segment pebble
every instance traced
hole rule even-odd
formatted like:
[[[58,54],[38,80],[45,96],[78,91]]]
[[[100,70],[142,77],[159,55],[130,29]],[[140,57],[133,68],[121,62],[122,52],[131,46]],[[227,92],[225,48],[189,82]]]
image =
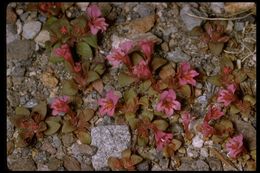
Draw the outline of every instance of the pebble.
[[[58,138],[57,134],[54,134],[52,140],[52,146],[56,148],[59,148],[61,145],[61,141],[59,137]]]
[[[161,45],[162,50],[166,52],[170,51],[169,50],[169,47],[167,42],[163,42]]]
[[[22,36],[26,39],[33,39],[39,32],[41,28],[41,24],[42,26],[41,22],[37,21],[30,21],[26,23],[25,23],[23,27],[23,29]]]
[[[193,137],[192,141],[192,145],[197,148],[201,148],[202,147],[204,142],[202,138],[201,140],[201,137],[199,135],[195,135],[197,136]]]
[[[191,146],[190,145],[187,149],[187,153],[188,157],[195,158],[196,158],[200,155],[199,154],[198,150],[194,148]]]
[[[206,158],[208,157],[209,153],[208,154],[208,149],[204,147],[205,148],[201,148],[200,152],[200,156],[202,156]]]
[[[32,108],[36,106],[37,104],[38,106],[38,101],[36,99],[32,99],[28,101],[24,106],[24,107],[28,108]]]
[[[183,52],[180,48],[176,48],[176,50],[174,51],[168,52],[166,58],[167,59],[170,61],[179,62],[185,61],[189,61],[191,58],[190,56]]]
[[[212,2],[211,4],[210,2],[210,7],[213,12],[217,14],[223,14],[224,10],[224,3],[222,2]]]
[[[45,42],[50,40],[50,33],[48,31],[44,30],[42,30],[37,36],[35,39],[35,42],[42,47],[45,47]]]
[[[222,171],[223,169],[221,161],[214,157],[209,157],[208,156],[207,161],[209,165],[211,170],[214,171]]]
[[[23,9],[20,8],[16,9],[17,16],[18,15],[20,15],[24,12]]]
[[[243,22],[235,22],[234,29],[239,32],[240,31],[242,31],[244,29],[245,25],[245,23]]]
[[[13,24],[6,24],[6,41],[7,45],[12,42],[20,38],[16,31],[16,26]]]
[[[89,2],[83,2],[79,3],[79,2],[75,4],[82,10],[80,11],[86,11],[87,6],[88,8]]]
[[[20,15],[20,19],[24,22],[26,21],[28,16],[29,16],[29,12],[26,12]]]
[[[142,4],[138,4],[133,10],[137,12],[140,16],[140,17],[144,17],[149,15],[154,14],[154,7],[148,4],[140,3]]]
[[[149,162],[150,161],[146,160],[142,162],[137,165],[136,167],[138,171],[149,171]]]
[[[6,12],[6,23],[9,24],[15,24],[17,17],[16,13],[15,13],[13,8],[11,7],[7,7]]]
[[[191,11],[191,7],[189,5],[185,5],[181,10],[180,12],[180,16],[182,20],[186,26],[187,30],[190,31],[195,27],[198,26],[200,26],[203,20],[198,18],[194,18],[190,16],[189,16],[185,13],[193,14],[193,15],[195,14]]]
[[[56,170],[61,166],[62,162],[62,161],[57,159],[53,157],[51,158],[50,158],[47,164],[49,170],[51,171],[55,171]]]

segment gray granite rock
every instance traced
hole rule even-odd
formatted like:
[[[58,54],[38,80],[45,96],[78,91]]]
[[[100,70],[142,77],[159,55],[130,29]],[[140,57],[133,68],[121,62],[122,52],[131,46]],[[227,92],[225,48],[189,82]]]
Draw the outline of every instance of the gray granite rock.
[[[135,8],[135,11],[141,16],[139,17],[144,17],[149,15],[154,14],[154,7],[148,4],[140,3],[142,4],[138,4]]]
[[[187,61],[188,61],[192,58],[181,50],[182,49],[176,48],[176,50],[174,51],[168,52],[166,58],[167,59],[170,61],[178,62]]]
[[[180,16],[186,27],[188,31],[191,31],[194,27],[199,26],[200,26],[203,20],[201,19],[192,17],[186,14],[187,13],[191,14],[195,15],[194,14],[191,10],[191,9],[189,5],[185,5],[181,10],[180,12]]]
[[[41,28],[41,24],[42,26],[41,22],[37,21],[30,21],[26,23],[25,23],[23,27],[23,31],[22,36],[26,39],[33,39],[39,32]]]
[[[33,41],[25,40],[16,40],[7,45],[7,60],[16,60],[20,61],[21,60],[25,60],[32,56],[35,47],[35,43]]]
[[[19,39],[19,36],[16,31],[16,25],[12,24],[6,24],[6,43],[8,44],[14,41],[15,40]]]
[[[92,141],[91,145],[97,146],[98,150],[96,154],[92,157],[92,163],[95,170],[102,170],[102,168],[108,166],[107,163],[107,159],[112,156],[115,157],[121,157],[121,152],[129,147],[130,145],[131,138],[128,126],[124,125],[111,125],[107,126],[100,126],[92,128],[91,133]]]
[[[209,165],[211,170],[214,171],[223,171],[223,169],[221,161],[214,157],[209,157],[207,160],[207,161]]]

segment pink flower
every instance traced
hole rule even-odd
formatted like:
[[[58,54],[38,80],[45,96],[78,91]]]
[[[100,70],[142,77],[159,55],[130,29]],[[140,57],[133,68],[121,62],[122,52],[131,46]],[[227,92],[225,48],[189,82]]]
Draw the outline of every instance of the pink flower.
[[[163,131],[157,130],[155,132],[155,137],[157,148],[157,150],[162,150],[166,144],[170,143],[173,137],[173,134],[169,133],[164,133]]]
[[[96,35],[99,30],[101,30],[101,32],[104,32],[106,29],[108,25],[105,21],[105,18],[99,16],[101,16],[102,15],[100,10],[97,5],[92,5],[87,8],[87,13],[90,18],[90,20],[88,24],[90,28],[92,34],[95,35]]]
[[[60,96],[62,97],[55,98],[52,102],[50,107],[53,109],[52,114],[52,115],[57,116],[57,115],[66,113],[70,111],[70,108],[68,104],[69,102],[69,97],[67,96]]]
[[[190,113],[186,111],[184,112],[183,112],[181,117],[182,119],[182,123],[184,127],[185,132],[187,133],[189,130],[189,125],[193,118],[192,118]]]
[[[80,63],[75,63],[74,65],[74,61],[71,53],[70,48],[68,44],[62,44],[60,48],[56,48],[54,51],[56,55],[64,58],[72,67],[74,71],[75,72],[77,73],[81,71],[81,67]]]
[[[139,40],[139,45],[142,51],[148,60],[150,60],[151,56],[153,52],[154,46],[154,42],[149,40],[141,40],[140,42]]]
[[[215,106],[211,106],[208,111],[208,112],[205,117],[204,120],[204,121],[208,122],[213,119],[216,120],[223,116],[224,114],[220,109],[220,107]]]
[[[120,97],[114,93],[116,92],[112,90],[111,90],[106,94],[106,98],[102,98],[98,100],[98,103],[101,107],[99,111],[100,115],[103,116],[106,114],[110,116],[113,116],[115,111],[116,105]]]
[[[176,95],[174,91],[175,90],[170,89],[166,91],[165,91],[162,93],[161,93],[159,102],[158,103],[156,106],[156,110],[160,112],[160,111],[164,111],[168,117],[174,113],[174,110],[180,110],[181,106],[180,101],[179,103],[176,99]]]
[[[194,77],[199,75],[199,73],[194,70],[191,70],[190,64],[188,62],[184,62],[180,64],[180,66],[178,70],[177,76],[179,80],[179,83],[181,86],[186,84],[190,84],[194,86],[196,85],[196,80],[193,79]]]
[[[235,100],[235,95],[234,95],[236,88],[234,84],[229,84],[231,85],[228,85],[227,89],[224,89],[220,90],[218,96],[217,101],[219,102],[223,102],[224,104],[224,106],[228,106],[229,104]]]
[[[232,158],[237,158],[237,156],[239,156],[242,152],[244,150],[243,141],[243,135],[241,134],[239,135],[238,135],[228,140],[228,142],[226,144],[226,149],[228,152],[228,156]]]
[[[60,32],[63,34],[66,34],[68,31],[66,27],[67,26],[63,26],[60,28]]]
[[[209,137],[214,134],[215,131],[213,127],[208,124],[208,122],[204,121],[202,121],[204,122],[200,125],[198,130],[202,133],[204,137]]]
[[[149,69],[148,62],[149,61],[145,61],[143,60],[141,61],[136,65],[133,67],[133,69],[132,73],[136,76],[141,79],[148,79],[151,75],[151,73]]]
[[[133,46],[133,42],[131,41],[127,41],[122,43],[121,43],[117,49],[113,49],[111,54],[109,54],[106,58],[113,67],[114,68],[118,67],[120,64],[125,63],[125,64],[128,63],[129,59],[128,55],[127,55],[132,48]]]

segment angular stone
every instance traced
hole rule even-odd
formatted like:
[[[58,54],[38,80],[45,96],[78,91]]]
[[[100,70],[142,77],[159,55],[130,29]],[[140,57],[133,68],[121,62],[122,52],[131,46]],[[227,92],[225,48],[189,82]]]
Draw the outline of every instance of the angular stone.
[[[195,135],[197,136],[193,137],[192,141],[192,145],[197,148],[201,148],[202,147],[204,142],[202,138],[201,140],[201,137],[199,135]]]
[[[174,51],[168,52],[166,58],[167,59],[170,61],[178,62],[187,61],[188,61],[192,58],[181,50],[182,49],[176,48],[176,50]]]
[[[17,17],[16,13],[14,12],[13,8],[9,7],[7,7],[6,16],[6,23],[9,24],[15,24]]]
[[[132,34],[137,33],[145,33],[149,31],[154,25],[155,21],[155,15],[150,15],[148,16],[144,16],[146,17],[135,19],[137,20],[133,20],[128,24],[127,24],[125,29],[128,29]]]
[[[191,10],[189,5],[185,5],[181,10],[180,12],[180,16],[182,20],[186,26],[186,29],[187,27],[188,31],[191,31],[194,27],[199,26],[200,26],[203,20],[201,19],[192,17],[186,14],[186,13],[194,15],[192,11]]]
[[[62,161],[55,158],[55,157],[51,157],[53,158],[50,158],[47,164],[49,170],[51,171],[55,171],[56,170],[61,166],[62,162]]]
[[[42,30],[37,36],[35,39],[35,42],[39,45],[43,47],[45,47],[45,42],[49,40],[50,40],[50,35],[48,31],[44,30]]]
[[[107,126],[100,126],[92,128],[91,133],[92,141],[91,145],[97,146],[98,150],[96,154],[92,158],[92,163],[95,170],[102,170],[103,167],[107,167],[108,166],[107,161],[108,158],[112,156],[115,157],[121,157],[121,152],[125,149],[127,149],[130,145],[131,138],[128,126],[124,125],[111,125]]]
[[[223,169],[221,161],[214,157],[209,157],[207,160],[209,164],[211,170],[214,171],[222,171]]]
[[[18,159],[13,163],[9,166],[9,169],[13,171],[35,171],[36,169],[36,167],[34,161],[32,159],[28,159],[20,158]]]
[[[35,47],[35,43],[33,41],[25,40],[16,40],[7,45],[7,59],[12,60],[16,60],[20,61],[21,60],[25,60],[31,57]]]
[[[19,36],[16,31],[16,26],[12,24],[6,24],[6,41],[7,45],[15,40],[19,39]]]
[[[23,27],[23,31],[22,36],[26,39],[33,39],[39,32],[41,28],[41,24],[42,26],[41,22],[37,21],[30,21],[26,23],[25,23]]]

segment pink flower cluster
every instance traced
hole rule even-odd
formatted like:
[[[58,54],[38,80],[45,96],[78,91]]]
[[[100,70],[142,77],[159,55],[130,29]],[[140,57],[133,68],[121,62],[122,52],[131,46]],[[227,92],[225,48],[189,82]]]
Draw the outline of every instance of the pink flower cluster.
[[[199,75],[200,74],[196,71],[191,69],[190,64],[187,62],[182,62],[179,67],[177,73],[177,77],[179,81],[179,83],[182,87],[182,85],[190,84],[194,86],[196,85],[196,80],[192,79],[195,77]]]
[[[163,112],[168,116],[171,116],[174,112],[174,110],[180,110],[181,108],[181,104],[176,99],[176,95],[174,90],[172,89],[170,89],[165,91],[160,94],[160,99],[156,106],[156,110],[160,112],[164,111]]]
[[[114,68],[118,67],[120,64],[125,63],[125,64],[129,62],[130,61],[128,55],[129,51],[133,48],[133,42],[131,41],[127,41],[122,43],[121,43],[117,49],[112,49],[112,51],[106,58],[113,67]]]
[[[151,73],[149,69],[148,63],[147,59],[145,62],[145,60],[141,60],[137,65],[133,66],[133,70],[132,73],[140,79],[146,79],[150,78],[152,74]]]
[[[78,73],[79,72],[81,71],[81,64],[79,62],[75,63],[74,62],[70,49],[69,45],[67,44],[62,44],[60,48],[56,48],[54,51],[56,55],[61,57],[65,59],[73,68],[74,72]]]
[[[241,134],[239,135],[238,135],[228,140],[226,144],[226,149],[228,152],[228,156],[235,159],[236,158],[244,151],[243,140],[243,135]]]
[[[67,96],[60,96],[62,97],[58,97],[53,100],[50,107],[53,109],[52,114],[53,115],[55,116],[60,115],[66,113],[68,113],[70,110],[70,108],[68,104],[69,102],[69,97]]]
[[[224,114],[221,110],[220,107],[215,106],[211,106],[208,111],[204,119],[204,121],[209,122],[211,120],[216,120],[222,117]]]
[[[157,150],[162,150],[165,146],[166,145],[171,142],[172,138],[173,138],[173,134],[171,133],[166,133],[162,131],[158,130],[156,130],[155,133],[155,137],[157,148]]]
[[[105,21],[105,18],[101,17],[102,14],[98,6],[96,5],[92,5],[87,8],[87,13],[90,18],[90,20],[88,24],[88,25],[90,28],[92,34],[95,35],[97,34],[99,30],[102,32],[103,32],[107,29],[108,25]]]
[[[116,95],[115,91],[111,90],[109,91],[108,91],[105,98],[102,98],[98,100],[98,103],[101,107],[99,111],[100,115],[103,116],[106,114],[109,116],[113,116],[114,114],[117,103],[120,97],[117,95]]]
[[[227,89],[222,89],[219,91],[217,100],[219,103],[223,103],[225,107],[226,106],[227,106],[231,104],[231,102],[235,101],[236,99],[235,95],[234,95],[236,88],[237,87],[233,84],[231,84],[227,86]]]

